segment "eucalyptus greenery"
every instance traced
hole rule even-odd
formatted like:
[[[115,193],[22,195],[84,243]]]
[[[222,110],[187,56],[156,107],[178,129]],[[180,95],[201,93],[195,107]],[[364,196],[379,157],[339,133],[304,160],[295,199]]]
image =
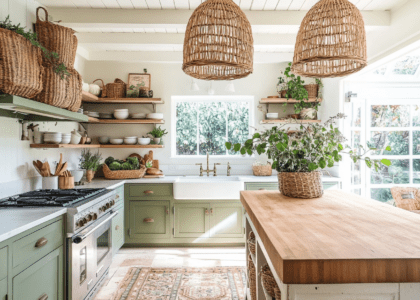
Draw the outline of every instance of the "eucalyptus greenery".
[[[360,160],[364,160],[368,168],[374,167],[377,171],[382,164],[390,167],[391,163],[388,159],[376,160],[366,156],[367,152],[379,150],[375,148],[370,148],[365,151],[362,145],[359,149],[352,149],[348,146],[341,145],[346,139],[334,124],[337,120],[345,118],[345,114],[338,114],[322,124],[316,123],[305,125],[300,124],[300,130],[289,132],[285,125],[271,128],[263,132],[256,132],[251,139],[248,139],[243,145],[239,143],[232,145],[231,141],[225,144],[228,150],[233,149],[233,151],[251,155],[256,151],[259,155],[266,153],[269,159],[273,160],[272,168],[280,172],[310,172],[328,167],[332,167],[334,163],[342,160],[341,153],[349,154],[352,160],[356,162]],[[390,147],[387,145],[386,150],[391,151]],[[350,149],[346,153],[344,149]]]
[[[101,154],[98,149],[98,153],[93,153],[88,149],[83,149],[81,153],[81,156],[79,161],[81,170],[82,169],[95,171],[99,168],[102,158]]]
[[[71,74],[67,70],[66,66],[62,63],[59,62],[59,56],[56,52],[52,52],[48,50],[37,41],[37,34],[28,30],[25,30],[25,27],[20,27],[20,23],[16,25],[13,25],[8,15],[5,20],[0,22],[0,28],[4,28],[4,29],[12,31],[22,36],[32,43],[32,45],[39,48],[42,52],[44,57],[53,67],[54,72],[59,75],[62,80],[66,78]]]

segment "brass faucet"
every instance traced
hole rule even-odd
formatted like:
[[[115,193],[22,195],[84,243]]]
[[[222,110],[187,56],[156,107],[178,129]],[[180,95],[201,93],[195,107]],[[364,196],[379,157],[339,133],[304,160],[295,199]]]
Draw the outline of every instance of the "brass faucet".
[[[204,170],[203,171],[202,163],[196,163],[196,165],[200,165],[200,176],[203,176],[203,172],[206,172],[207,174],[208,177],[209,175],[209,174],[213,172],[213,176],[217,176],[217,172],[216,165],[222,165],[219,163],[214,163],[214,169],[212,170],[209,169],[209,154],[207,151],[207,168]]]

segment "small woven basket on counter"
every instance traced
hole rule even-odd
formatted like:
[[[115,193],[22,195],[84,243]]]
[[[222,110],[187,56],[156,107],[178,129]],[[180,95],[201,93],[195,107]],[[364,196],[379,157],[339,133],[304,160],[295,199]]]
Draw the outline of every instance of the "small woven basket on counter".
[[[256,271],[254,263],[253,263],[251,255],[248,255],[248,278],[250,290],[251,300],[256,300],[256,281],[257,283]]]
[[[322,172],[318,171],[311,172],[278,172],[279,189],[282,194],[289,197],[296,198],[303,198],[308,199],[321,197],[323,194],[322,176]]]
[[[254,176],[271,176],[272,174],[272,166],[270,162],[266,162],[268,163],[265,165],[253,165],[253,168],[252,166]]]
[[[120,79],[118,79],[118,78],[114,80],[114,83],[110,83],[106,84],[106,97],[109,98],[115,98],[113,99],[120,98],[125,98],[126,96],[126,83]]]
[[[308,98],[317,98],[318,96],[318,88],[319,88],[318,84],[308,84],[303,87],[307,90],[308,94]]]
[[[106,179],[118,180],[123,179],[136,179],[141,178],[144,176],[146,171],[146,167],[143,165],[140,166],[140,169],[136,170],[120,170],[114,171],[110,170],[108,166],[105,164],[103,164],[103,172]]]
[[[249,236],[247,240],[249,250],[254,256],[256,253],[256,241],[254,233],[251,231],[249,234]]]

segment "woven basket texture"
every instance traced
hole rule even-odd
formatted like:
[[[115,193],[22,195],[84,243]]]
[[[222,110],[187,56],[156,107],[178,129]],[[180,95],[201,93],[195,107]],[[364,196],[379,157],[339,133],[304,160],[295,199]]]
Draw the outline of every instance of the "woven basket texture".
[[[321,0],[310,9],[302,21],[296,40],[292,71],[295,74],[311,77],[316,77],[320,78],[345,76],[359,71],[367,65],[366,35],[363,18],[360,12],[355,5],[346,0]]]
[[[420,213],[420,193],[418,188],[410,187],[394,187],[392,188],[391,189],[391,193],[395,201],[397,207],[414,212],[419,213]]]
[[[44,64],[43,91],[36,97],[36,101],[48,104],[53,106],[70,110],[76,112],[80,108],[82,101],[82,77],[76,70],[68,68],[67,71],[71,74],[63,79],[58,74],[54,72],[54,67],[49,64]]]
[[[268,165],[260,166],[254,166],[252,167],[254,176],[271,176],[272,174],[272,167],[270,163],[266,164]]]
[[[108,166],[105,163],[103,166],[103,172],[106,179],[111,179],[115,180],[124,179],[134,179],[141,178],[145,175],[146,171],[146,167],[143,165],[141,165],[139,170],[122,170],[114,171],[110,170]]]
[[[101,90],[101,92],[99,96],[99,97],[106,98],[106,85],[105,85],[103,80],[101,79],[97,79],[93,81],[92,84],[96,82],[97,81],[101,81],[102,85],[100,86]]]
[[[261,272],[260,272],[262,284],[266,290],[269,295],[273,298],[275,297],[275,295],[274,288],[277,287],[277,284],[271,271],[267,263],[261,268]]]
[[[74,64],[75,60],[77,47],[78,43],[77,37],[74,35],[75,31],[73,29],[58,25],[48,21],[48,13],[46,9],[42,7],[38,7],[36,11],[36,16],[35,31],[37,34],[38,41],[47,49],[50,51],[55,52],[59,55],[59,61],[63,63],[68,68],[74,68]],[[39,17],[39,11],[42,10],[45,12],[45,21],[42,21]]]
[[[311,172],[278,172],[279,188],[280,192],[286,196],[294,198],[303,198],[308,199],[321,197],[323,194],[322,176],[322,172],[316,171]]]
[[[249,236],[247,240],[249,250],[254,256],[256,253],[256,242],[254,233],[251,231],[249,234]]]
[[[248,255],[248,274],[249,286],[250,290],[251,300],[255,300],[257,299],[256,294],[256,279],[257,279],[256,275],[256,271],[255,266],[250,255]]]
[[[32,43],[22,36],[12,31],[0,28],[0,90],[4,93],[10,94],[32,99],[42,91],[42,82],[44,71],[42,67],[42,57],[41,50],[31,44]]]
[[[114,80],[114,83],[110,83],[106,84],[106,97],[109,98],[125,98],[126,96],[126,83],[120,79],[119,80],[118,78]]]
[[[275,296],[275,300],[281,300],[281,292],[278,286],[277,285],[274,289]]]
[[[307,84],[309,85],[304,85],[304,88],[307,90],[308,94],[308,98],[317,98],[318,96],[318,84]]]
[[[183,59],[183,71],[194,78],[208,80],[230,80],[242,78],[247,76],[253,72],[253,39],[251,26],[244,13],[237,4],[230,0],[207,0],[197,7],[191,16],[188,23],[184,40]]]

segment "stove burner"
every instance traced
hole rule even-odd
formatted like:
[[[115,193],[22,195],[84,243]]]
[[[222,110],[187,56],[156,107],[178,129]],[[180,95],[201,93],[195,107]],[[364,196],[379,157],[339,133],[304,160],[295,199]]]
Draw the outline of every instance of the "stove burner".
[[[0,200],[0,207],[15,207],[38,206],[46,206],[65,207],[70,206],[76,203],[87,199],[104,192],[107,190],[103,188],[97,189],[88,188],[86,189],[55,190],[37,190],[17,195]]]

